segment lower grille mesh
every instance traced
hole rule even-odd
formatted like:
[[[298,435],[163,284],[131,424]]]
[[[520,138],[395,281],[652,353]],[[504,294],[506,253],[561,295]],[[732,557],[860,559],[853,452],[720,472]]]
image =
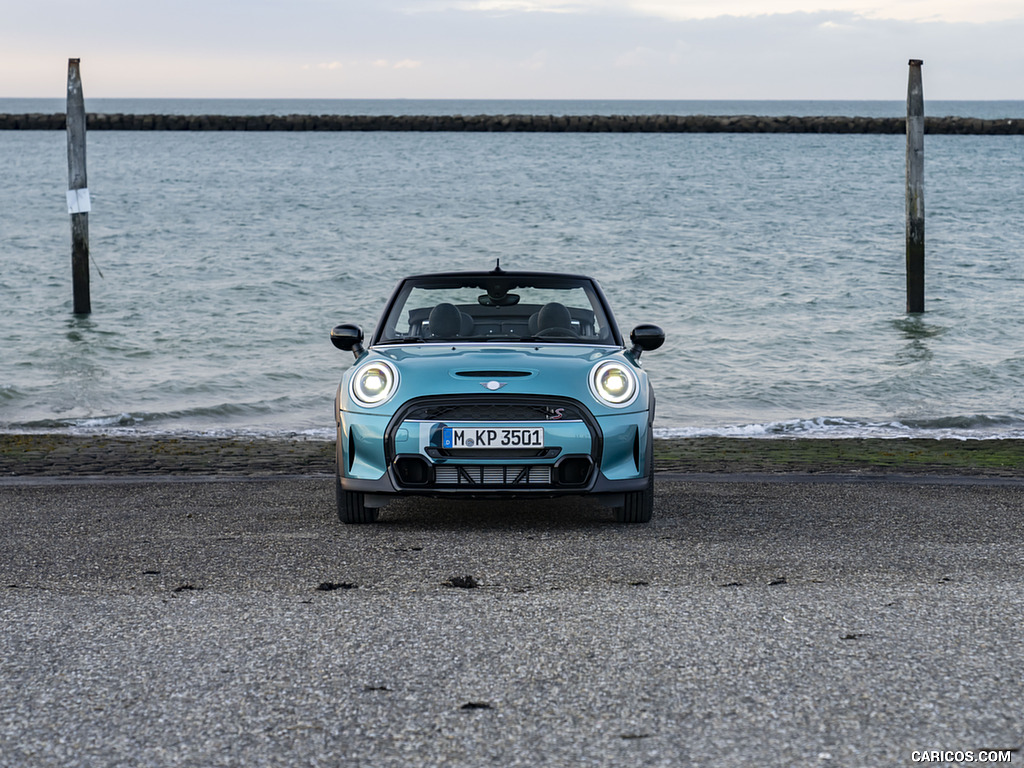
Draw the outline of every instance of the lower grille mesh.
[[[456,486],[547,485],[551,485],[551,467],[547,465],[511,465],[507,466],[497,465],[444,465],[435,467],[435,484],[439,486]]]

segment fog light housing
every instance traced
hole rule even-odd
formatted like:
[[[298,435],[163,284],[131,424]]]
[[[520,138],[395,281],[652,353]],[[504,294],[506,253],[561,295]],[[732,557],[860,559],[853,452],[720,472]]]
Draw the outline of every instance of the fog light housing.
[[[430,483],[432,475],[431,466],[427,461],[418,456],[400,456],[394,460],[394,469],[400,484],[407,486],[423,486]]]
[[[555,484],[560,486],[577,487],[585,485],[589,479],[593,466],[593,460],[588,456],[566,456],[556,463],[554,475]]]

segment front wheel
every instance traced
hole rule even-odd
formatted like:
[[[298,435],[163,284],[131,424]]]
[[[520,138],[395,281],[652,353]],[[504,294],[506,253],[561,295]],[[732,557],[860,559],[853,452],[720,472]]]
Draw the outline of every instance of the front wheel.
[[[624,506],[615,508],[616,522],[629,524],[638,523],[647,523],[651,520],[653,512],[653,477],[649,477],[646,489],[626,493]]]
[[[336,496],[338,515],[341,522],[347,524],[364,524],[376,522],[378,515],[378,508],[367,508],[364,503],[364,493],[344,490],[336,473]]]

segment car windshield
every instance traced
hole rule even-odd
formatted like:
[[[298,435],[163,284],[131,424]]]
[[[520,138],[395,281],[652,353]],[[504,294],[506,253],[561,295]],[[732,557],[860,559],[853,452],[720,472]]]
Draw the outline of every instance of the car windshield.
[[[424,276],[404,281],[396,295],[380,330],[377,343],[441,342],[462,341],[499,342],[521,341],[618,345],[619,341],[595,284],[589,279],[569,276],[519,275],[513,273]]]

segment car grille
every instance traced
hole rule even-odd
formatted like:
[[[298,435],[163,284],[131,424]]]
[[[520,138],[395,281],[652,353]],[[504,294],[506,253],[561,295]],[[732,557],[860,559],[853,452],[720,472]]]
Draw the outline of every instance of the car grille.
[[[602,454],[602,438],[596,419],[582,403],[564,396],[507,395],[493,393],[429,396],[409,401],[394,414],[385,432],[385,457],[389,463],[394,463],[396,487],[414,490],[432,488],[440,492],[501,493],[525,490],[546,491],[582,487]],[[448,422],[508,423],[539,422],[554,424],[560,421],[576,423],[565,432],[581,437],[581,423],[590,435],[590,444],[574,459],[565,452],[565,446],[553,444],[542,449],[441,449],[439,427]],[[431,428],[432,444],[419,446],[415,454],[398,454],[395,449],[397,431],[408,424],[406,436],[420,434],[421,426],[409,422],[426,422]]]
[[[562,420],[578,420],[582,418],[579,408],[559,402],[550,404],[514,402],[478,403],[448,403],[423,404],[416,406],[405,415],[405,419],[429,421],[456,421],[511,422]]]
[[[547,465],[440,465],[435,468],[435,486],[526,486],[551,485],[551,467]]]

